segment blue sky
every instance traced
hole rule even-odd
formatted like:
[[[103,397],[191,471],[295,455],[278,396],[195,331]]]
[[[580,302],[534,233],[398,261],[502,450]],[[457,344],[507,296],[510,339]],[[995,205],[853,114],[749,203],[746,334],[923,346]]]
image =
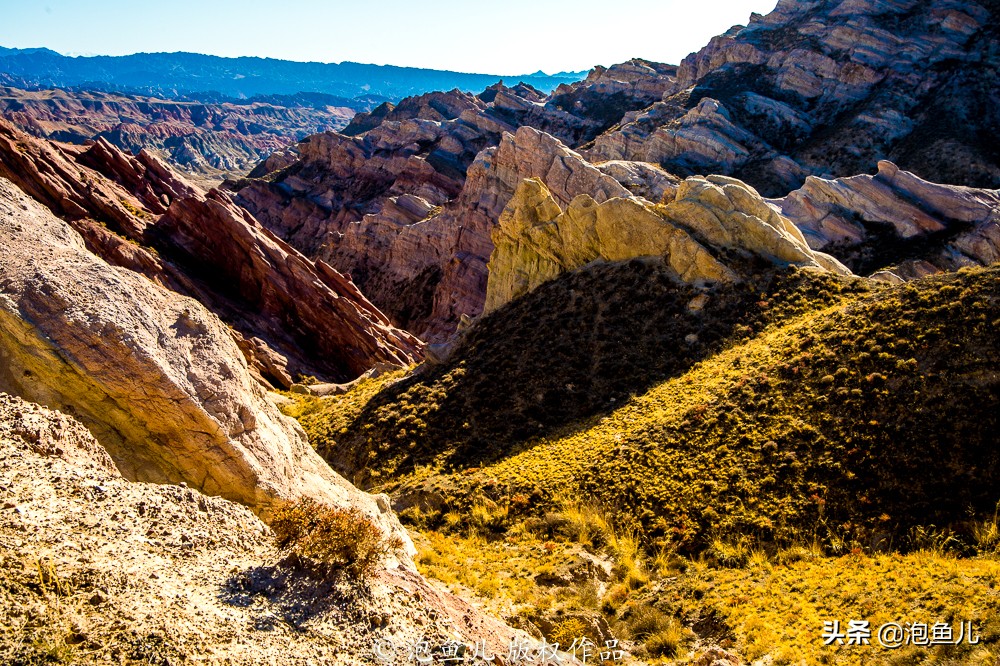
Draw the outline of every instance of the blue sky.
[[[636,0],[620,2],[613,0],[503,0],[496,2],[445,0],[332,0],[173,0],[169,2],[138,2],[134,0],[0,0],[0,46],[24,48],[44,45],[62,53],[119,55],[138,52],[187,51],[226,56],[250,55],[304,61],[390,64],[497,74],[526,74],[541,69],[548,72],[585,70],[596,64],[608,65],[635,57],[675,63],[736,23],[745,24],[751,12],[768,13],[777,0]]]

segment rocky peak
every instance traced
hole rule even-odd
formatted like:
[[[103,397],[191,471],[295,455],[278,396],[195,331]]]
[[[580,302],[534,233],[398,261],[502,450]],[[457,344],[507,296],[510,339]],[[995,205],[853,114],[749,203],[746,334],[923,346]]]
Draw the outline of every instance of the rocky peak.
[[[278,239],[218,190],[205,194],[176,175],[147,151],[131,157],[102,139],[88,148],[61,146],[30,137],[0,121],[0,176],[6,177],[64,219],[85,239],[88,249],[111,264],[135,271],[159,284],[204,303],[233,327],[231,332],[258,374],[274,385],[289,387],[297,375],[314,375],[342,381],[357,376],[379,363],[407,364],[418,356],[421,344],[410,335],[391,327],[386,319],[348,280],[330,267],[307,259]]]
[[[923,177],[940,182],[996,188],[1000,177],[992,157],[995,141],[989,128],[1000,125],[995,109],[997,66],[998,40],[993,9],[983,4],[938,0],[932,2],[865,0],[781,2],[771,14],[714,39],[679,65],[676,84],[659,103],[597,138],[586,154],[594,159],[648,160],[680,173],[714,172],[735,175],[775,196],[799,186],[808,175],[845,176],[862,172],[880,159],[890,159]],[[700,123],[687,114],[710,97],[728,123]]]
[[[503,79],[495,84],[486,88],[483,92],[477,95],[481,100],[487,103],[494,102],[498,93],[504,92],[516,96],[530,102],[540,103],[545,101],[546,95],[529,84],[522,81],[511,87],[505,86]]]
[[[659,98],[673,79],[675,68],[638,59],[595,72],[588,81],[566,87],[548,98],[524,82],[512,87],[497,82],[477,97],[454,91],[420,96],[358,116],[348,131],[315,135],[299,144],[295,160],[276,159],[273,172],[265,175],[266,167],[254,169],[255,178],[237,183],[237,202],[249,209],[269,229],[308,256],[323,261],[352,276],[359,286],[397,325],[433,339],[451,334],[461,315],[479,312],[485,288],[485,261],[491,249],[489,231],[522,177],[545,176],[558,197],[564,188],[573,197],[595,183],[619,196],[627,192],[613,177],[589,166],[577,153],[558,160],[568,148],[592,138],[619,119],[623,112],[638,109]],[[626,167],[619,165],[607,167],[641,194],[659,199],[672,185],[669,175],[654,167]],[[559,170],[580,179],[561,188],[554,185]],[[508,158],[515,135],[523,157]]]
[[[483,102],[474,95],[455,89],[448,92],[433,92],[406,98],[395,105],[384,103],[370,113],[358,113],[343,131],[345,135],[354,136],[374,128],[384,122],[420,119],[436,121],[454,120],[467,110],[481,110],[484,106]]]
[[[612,94],[619,92],[628,92],[636,95],[658,97],[671,88],[677,74],[677,67],[636,58],[628,61],[607,67],[598,66],[591,70],[583,82],[576,84],[564,84],[563,91],[575,88],[585,88],[591,91]]]
[[[614,197],[601,203],[583,193],[563,207],[541,179],[522,180],[493,231],[494,250],[490,258],[485,312],[491,311],[556,277],[596,261],[613,262],[641,259],[663,261],[679,282],[698,286],[741,280],[742,267],[733,257],[752,257],[777,266],[792,265],[850,275],[850,271],[834,258],[809,249],[801,232],[786,218],[778,214],[754,189],[731,177],[692,177],[680,183],[673,200],[659,207],[634,197]]]

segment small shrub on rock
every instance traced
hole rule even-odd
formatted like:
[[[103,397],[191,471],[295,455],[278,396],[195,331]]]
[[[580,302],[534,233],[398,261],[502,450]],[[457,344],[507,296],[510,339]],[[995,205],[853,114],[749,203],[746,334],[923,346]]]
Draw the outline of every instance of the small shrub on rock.
[[[345,571],[359,576],[371,573],[379,562],[401,545],[398,538],[387,538],[381,529],[358,509],[329,506],[308,498],[302,498],[297,501],[285,505],[275,510],[271,523],[279,547],[287,551],[301,562],[310,562],[328,567],[332,570]]]

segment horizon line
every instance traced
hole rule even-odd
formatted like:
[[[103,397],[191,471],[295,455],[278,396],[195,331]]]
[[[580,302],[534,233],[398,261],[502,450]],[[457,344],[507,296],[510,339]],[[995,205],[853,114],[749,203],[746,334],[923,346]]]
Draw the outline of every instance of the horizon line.
[[[436,72],[474,76],[505,78],[567,78],[571,76],[585,75],[598,66],[608,67],[611,65],[593,65],[589,68],[571,71],[566,70],[551,74],[547,73],[540,69],[533,73],[505,74],[466,71],[404,65],[369,63],[347,60],[336,62],[294,60],[292,59],[253,55],[228,56],[190,51],[142,51],[118,55],[94,53],[67,54],[45,46],[33,47],[6,47],[0,44],[0,48],[19,52],[46,51],[65,58],[126,58],[145,55],[189,55],[227,60],[241,60],[246,59],[283,62],[308,65],[341,66],[345,64]]]

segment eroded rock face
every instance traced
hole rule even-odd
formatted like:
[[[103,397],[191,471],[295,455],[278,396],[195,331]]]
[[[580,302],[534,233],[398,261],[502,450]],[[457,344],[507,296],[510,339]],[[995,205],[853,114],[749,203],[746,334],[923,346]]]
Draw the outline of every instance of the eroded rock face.
[[[113,475],[119,475],[114,463],[105,449],[96,441],[91,433],[77,420],[60,412],[51,410],[0,391],[0,441],[13,442],[37,455],[58,458],[77,467],[90,469]]]
[[[0,660],[4,663],[44,663],[48,645],[72,631],[90,641],[84,653],[74,652],[74,662],[118,663],[122,654],[135,654],[137,636],[144,637],[141,659],[158,663],[207,660],[242,666],[262,664],[351,666],[370,661],[377,644],[391,663],[406,663],[405,646],[423,640],[438,646],[453,637],[471,645],[481,641],[495,654],[503,653],[514,639],[528,638],[463,601],[433,586],[408,567],[378,568],[361,581],[346,577],[323,580],[311,572],[287,564],[268,527],[244,506],[182,486],[129,482],[119,474],[105,450],[75,418],[0,392],[0,485],[4,509],[0,510],[0,575],[7,585],[0,599],[0,617],[18,619],[30,611],[37,621],[0,634]],[[73,581],[73,594],[54,600],[39,589],[39,570],[50,567],[62,581]]]
[[[278,347],[302,369],[313,365],[339,369],[340,378],[352,379],[378,364],[407,365],[418,356],[422,343],[410,334],[392,327],[387,317],[375,308],[350,280],[323,262],[312,262],[266,230],[246,211],[232,203],[229,197],[213,189],[205,198],[176,199],[152,230],[162,243],[176,249],[173,254],[212,268],[212,273],[200,279],[218,294],[225,294],[228,289],[237,289],[249,312],[233,311],[233,321],[243,321],[264,340],[282,342]]]
[[[308,160],[300,163],[302,171],[290,170],[283,187],[257,182],[240,191],[238,200],[259,213],[267,226],[288,235],[292,244],[303,245],[341,271],[348,272],[370,299],[393,318],[393,323],[429,341],[441,341],[454,332],[462,315],[474,316],[481,312],[486,286],[486,262],[493,247],[489,233],[518,184],[524,177],[542,177],[563,205],[584,192],[601,201],[630,192],[617,180],[589,163],[553,136],[527,126],[502,134],[497,145],[470,157],[465,148],[462,159],[472,159],[463,181],[448,179],[429,165],[439,147],[424,156],[415,153],[405,158],[397,151],[384,160],[376,155],[375,147],[391,131],[403,132],[409,123],[438,133],[443,125],[421,121],[402,121],[397,128],[389,123],[356,138],[330,134],[314,137],[300,147]],[[671,190],[671,176],[653,167],[611,167],[612,172],[653,193]],[[383,193],[368,201],[374,211],[358,218],[358,211],[346,206],[350,193],[373,187],[379,177]],[[284,196],[282,187],[305,188],[313,178],[319,178],[329,202],[317,205],[318,193],[310,198]],[[431,174],[425,179],[407,177],[414,173]],[[330,239],[318,246],[316,238]],[[395,180],[386,180],[395,168]],[[268,217],[277,209],[279,217]]]
[[[577,194],[590,193],[598,202],[607,190],[589,192],[563,183],[562,164],[591,164],[632,194],[656,202],[673,200],[680,177],[716,173],[734,176],[768,196],[785,196],[812,175],[828,178],[862,173],[886,157],[933,181],[996,187],[1000,182],[996,161],[1000,103],[996,56],[1000,49],[994,5],[945,1],[818,0],[780,3],[768,17],[755,15],[748,26],[731,29],[675,68],[639,60],[594,70],[585,81],[561,87],[546,99],[526,87],[494,86],[477,97],[442,93],[415,98],[397,108],[384,107],[357,122],[353,139],[331,134],[320,141],[328,158],[301,159],[272,176],[273,183],[246,182],[239,199],[269,228],[311,257],[319,257],[350,276],[394,323],[436,343],[450,336],[462,314],[476,315],[485,289],[485,261],[492,248],[490,231],[521,178],[540,177],[564,209]],[[520,136],[527,125],[577,151],[572,158],[560,157],[551,173],[540,172],[529,158],[513,169],[494,168],[507,135]],[[536,142],[546,155],[555,150]]]
[[[358,113],[343,131],[344,135],[355,136],[377,127],[387,121],[397,121],[420,119],[435,121],[444,121],[457,119],[464,111],[479,111],[485,107],[476,96],[455,89],[449,92],[433,92],[406,98],[397,105],[387,102],[381,105],[369,113]]]
[[[523,180],[492,233],[495,247],[489,262],[489,278],[485,309],[487,313],[564,273],[597,261],[616,262],[639,258],[661,258],[682,283],[698,285],[740,280],[740,267],[727,265],[724,251],[752,256],[777,265],[794,265],[849,274],[849,270],[831,257],[811,250],[796,227],[769,207],[756,191],[740,181],[724,176],[691,177],[680,184],[674,200],[659,208],[635,197],[613,197],[600,204],[586,194],[575,197],[564,210],[540,178]]]
[[[350,107],[329,105],[289,106],[260,102],[244,104],[183,102],[121,94],[89,91],[49,90],[34,92],[5,87],[0,89],[0,114],[37,137],[79,143],[102,138],[127,152],[156,151],[176,167],[201,176],[219,176],[242,173],[272,153],[313,133],[344,128],[356,111]]]
[[[809,177],[802,188],[774,202],[801,230],[812,248],[838,253],[861,274],[889,267],[912,278],[936,270],[952,270],[968,265],[988,265],[1000,259],[1000,191],[931,183],[900,169],[889,161],[879,162],[877,175],[863,175],[833,180]]]
[[[360,492],[332,471],[312,450],[297,423],[282,415],[267,398],[225,325],[197,301],[174,293],[129,270],[111,266],[88,251],[80,234],[6,180],[0,180],[0,241],[5,249],[0,261],[0,389],[78,417],[94,433],[125,477],[133,480],[180,483],[236,501],[266,516],[275,502],[305,495],[340,506],[358,506],[388,530],[405,535],[386,505]]]
[[[441,212],[403,230],[395,242],[389,261],[383,264],[383,271],[394,272],[402,283],[407,275],[435,269],[432,263],[428,269],[428,259],[438,262],[441,277],[435,289],[431,307],[423,322],[417,322],[423,338],[434,341],[444,340],[456,330],[463,315],[476,316],[482,311],[485,296],[487,275],[486,264],[493,247],[490,234],[519,183],[525,178],[537,177],[551,184],[550,192],[564,206],[579,194],[587,194],[598,201],[627,195],[628,191],[617,181],[584,160],[554,137],[529,127],[520,127],[515,134],[505,134],[497,147],[484,150],[470,167],[463,190]],[[356,243],[358,251],[365,245],[359,235],[345,235],[344,244]],[[433,249],[426,246],[428,238],[437,241]]]
[[[903,168],[938,182],[988,187],[1000,186],[1000,170],[996,163],[997,142],[998,38],[996,9],[992,3],[970,3],[953,0],[883,2],[879,0],[819,0],[807,2],[782,2],[766,17],[755,15],[748,24],[713,39],[705,48],[685,59],[678,68],[676,85],[653,107],[626,116],[621,125],[597,138],[584,154],[593,159],[652,160],[677,173],[723,173],[738,176],[770,195],[779,195],[801,185],[807,175],[846,176],[863,172],[879,159],[891,159]]]
[[[241,183],[237,200],[280,237],[311,257],[326,260],[340,270],[351,272],[364,289],[364,271],[336,258],[336,246],[342,232],[366,215],[378,214],[404,197],[398,210],[389,208],[386,213],[392,223],[400,213],[402,224],[409,218],[422,219],[427,211],[446,202],[460,190],[465,170],[480,150],[492,142],[481,130],[459,121],[440,122],[420,119],[406,119],[385,123],[357,137],[328,133],[316,135],[299,144],[299,160],[279,172],[269,182],[253,180]]]
[[[498,83],[476,97],[456,91],[423,95],[358,116],[343,134],[315,135],[299,145],[300,158],[263,179],[239,182],[237,201],[249,209],[263,224],[308,256],[322,260],[350,276],[373,302],[390,316],[393,323],[433,342],[450,336],[462,314],[478,315],[485,291],[485,262],[492,248],[488,233],[522,177],[544,177],[557,196],[566,191],[565,203],[586,190],[599,199],[605,190],[618,197],[627,193],[615,178],[644,195],[661,198],[676,182],[656,167],[609,166],[603,175],[567,147],[590,139],[614,123],[624,112],[646,106],[673,83],[674,68],[644,61],[631,61],[620,66],[595,70],[585,82],[562,87],[548,98],[524,83],[511,88]],[[517,151],[506,145],[509,136],[516,137]]]
[[[351,380],[379,363],[406,365],[418,357],[421,343],[410,335],[393,327],[347,278],[321,262],[312,262],[278,239],[220,191],[206,194],[177,176],[147,151],[131,157],[102,139],[88,148],[61,146],[34,139],[0,122],[0,176],[5,176],[65,219],[85,238],[88,249],[110,263],[131,269],[176,292],[196,298],[233,327],[232,333],[258,374],[276,386],[289,387],[297,375],[313,375],[339,381]]]
[[[626,113],[643,108],[659,100],[664,93],[675,88],[677,70],[675,66],[638,59],[606,67],[596,66],[583,81],[559,86],[544,106],[549,111],[559,110],[586,121],[576,132],[568,133],[548,124],[532,122],[529,118],[527,123],[558,137],[569,145],[576,147],[594,139],[600,133],[619,122]]]

